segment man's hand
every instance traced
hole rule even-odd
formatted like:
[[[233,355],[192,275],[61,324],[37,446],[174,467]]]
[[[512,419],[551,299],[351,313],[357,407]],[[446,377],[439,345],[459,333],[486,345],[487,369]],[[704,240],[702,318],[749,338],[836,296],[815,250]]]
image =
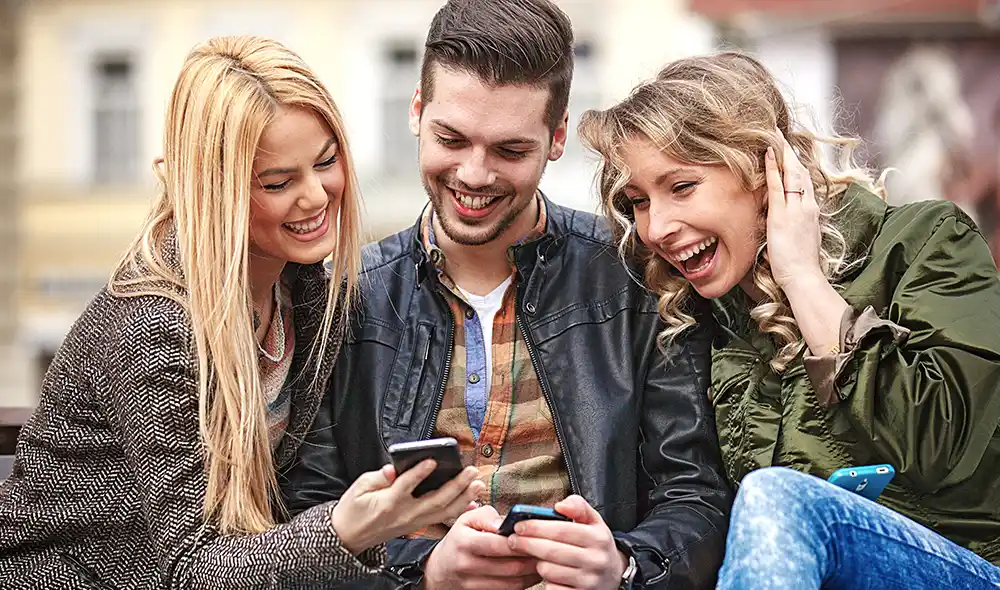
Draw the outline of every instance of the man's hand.
[[[461,515],[432,553],[425,564],[424,587],[428,590],[449,589],[490,590],[525,589],[542,581],[536,572],[534,559],[514,552],[510,549],[506,538],[496,534],[502,519],[492,506],[484,506]]]
[[[519,554],[537,559],[537,572],[545,580],[547,589],[614,590],[619,587],[622,575],[628,564],[628,558],[618,550],[611,532],[599,514],[582,497],[574,495],[556,504],[554,509],[575,522],[526,520],[515,525],[515,534],[507,539],[509,546]]]

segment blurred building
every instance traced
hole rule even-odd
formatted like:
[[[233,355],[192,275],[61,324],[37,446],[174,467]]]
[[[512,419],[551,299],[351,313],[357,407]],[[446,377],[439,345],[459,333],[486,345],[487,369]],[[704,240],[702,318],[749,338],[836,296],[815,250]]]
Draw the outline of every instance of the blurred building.
[[[865,139],[860,161],[877,170],[895,166],[899,171],[888,176],[889,202],[903,203],[927,199],[949,199],[958,203],[975,218],[991,241],[995,258],[1000,259],[1000,35],[1000,0],[692,0],[691,8],[714,23],[732,43],[756,53],[781,78],[791,99],[808,107],[801,113],[823,131],[833,129]]]
[[[18,251],[18,265],[0,264],[0,309],[16,306],[18,322],[0,323],[0,333],[15,339],[20,372],[31,377],[0,385],[0,405],[30,405],[48,360],[85,304],[104,283],[120,253],[137,230],[155,190],[150,163],[160,152],[162,119],[170,90],[187,51],[196,43],[215,34],[251,33],[277,38],[299,52],[329,86],[345,118],[367,204],[367,222],[373,238],[412,224],[426,200],[416,173],[416,143],[406,126],[407,106],[417,80],[424,34],[440,0],[32,0],[23,3],[22,19],[11,21],[5,11],[18,2],[0,1],[0,143],[0,171],[12,167],[8,147],[12,131],[19,139],[15,176],[23,189],[17,219],[20,248],[9,248],[11,229],[3,224],[12,212],[9,185],[0,184],[0,257]],[[566,0],[558,2],[573,19],[577,40],[577,67],[571,104],[572,127],[580,111],[612,102],[672,57],[709,50],[714,44],[714,28],[688,10],[687,0]],[[566,156],[549,167],[542,186],[556,201],[593,210],[592,165],[572,135]],[[19,37],[17,77],[8,76],[13,53],[8,38]],[[11,267],[19,269],[15,289],[8,273]],[[15,116],[8,103],[12,95],[19,108]]]
[[[444,0],[0,0],[0,177],[9,179],[0,184],[0,406],[32,406],[41,375],[72,322],[104,281],[143,218],[156,188],[150,163],[160,153],[162,120],[170,88],[189,48],[211,35],[246,33],[274,37],[298,51],[327,84],[344,115],[365,197],[370,238],[380,237],[411,224],[426,201],[416,171],[416,142],[406,127],[407,107],[418,77],[423,39],[431,17]],[[711,50],[724,42],[756,53],[776,73],[793,101],[806,107],[799,113],[821,130],[837,129],[862,136],[869,146],[862,155],[871,166],[897,166],[913,173],[902,198],[949,198],[963,203],[1000,242],[997,129],[1000,125],[1000,12],[998,0],[556,0],[572,18],[577,40],[575,77],[570,106],[572,130],[583,110],[612,103],[670,59]],[[557,201],[583,209],[594,209],[593,164],[572,133],[565,157],[548,167],[542,188]]]

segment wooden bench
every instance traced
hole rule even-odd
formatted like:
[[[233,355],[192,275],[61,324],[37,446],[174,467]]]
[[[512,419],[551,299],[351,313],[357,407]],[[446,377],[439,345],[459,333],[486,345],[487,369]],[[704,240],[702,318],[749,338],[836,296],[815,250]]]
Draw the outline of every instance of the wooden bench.
[[[15,407],[0,407],[0,481],[4,480],[9,475],[12,465],[17,440],[20,430],[32,413],[33,408]]]
[[[0,407],[0,455],[13,455],[15,449],[17,438],[21,428],[33,412],[33,408],[15,407]]]

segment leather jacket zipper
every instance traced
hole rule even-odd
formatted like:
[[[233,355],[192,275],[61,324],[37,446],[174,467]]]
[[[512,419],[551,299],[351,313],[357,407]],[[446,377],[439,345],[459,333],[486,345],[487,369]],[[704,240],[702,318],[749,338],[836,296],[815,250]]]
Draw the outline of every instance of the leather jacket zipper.
[[[448,333],[446,355],[442,377],[439,388],[430,417],[424,428],[421,438],[426,439],[430,436],[437,419],[443,400],[450,372],[450,366],[453,355],[454,345],[455,320],[449,308],[448,312],[449,320],[449,329]]]
[[[567,450],[562,434],[558,412],[549,390],[545,379],[540,371],[534,346],[529,334],[519,314],[515,314],[517,323],[526,344],[534,371],[539,380],[540,387],[552,414],[554,427],[558,444],[562,453],[563,461],[567,471],[571,494],[579,494],[579,488],[573,471],[569,461]]]

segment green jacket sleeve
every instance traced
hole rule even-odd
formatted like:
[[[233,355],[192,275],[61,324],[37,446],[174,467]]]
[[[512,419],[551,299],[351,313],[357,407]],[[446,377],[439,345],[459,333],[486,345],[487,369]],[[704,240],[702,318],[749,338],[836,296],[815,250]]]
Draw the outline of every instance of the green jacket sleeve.
[[[899,264],[886,264],[881,279],[890,284],[898,280],[879,322],[871,310],[855,310],[856,318],[867,316],[869,321],[857,322],[842,334],[844,351],[837,360],[834,385],[840,408],[854,425],[913,487],[928,493],[963,481],[975,472],[1000,422],[1000,280],[988,246],[980,233],[960,216],[952,214],[941,219],[925,243],[912,255],[898,256]]]

